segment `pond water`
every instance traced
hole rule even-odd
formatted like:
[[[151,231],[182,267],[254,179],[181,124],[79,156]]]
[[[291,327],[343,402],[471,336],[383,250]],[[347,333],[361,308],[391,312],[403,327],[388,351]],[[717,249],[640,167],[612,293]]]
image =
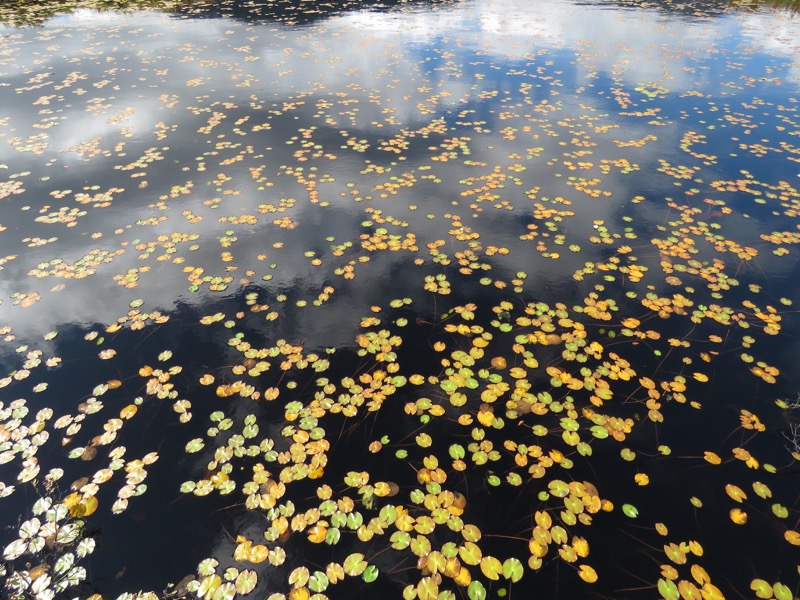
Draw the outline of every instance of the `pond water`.
[[[764,4],[478,0],[443,2],[295,2],[4,3],[0,8],[0,542],[4,595],[23,598],[81,597],[358,598],[788,598],[800,595],[800,369],[800,285],[800,19],[789,9]]]

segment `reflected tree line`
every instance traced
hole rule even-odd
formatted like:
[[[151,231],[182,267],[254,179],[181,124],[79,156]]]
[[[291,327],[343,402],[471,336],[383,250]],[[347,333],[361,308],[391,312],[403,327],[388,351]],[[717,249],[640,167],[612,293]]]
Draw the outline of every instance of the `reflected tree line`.
[[[609,0],[578,0],[579,4],[595,6],[606,6],[610,8],[647,9],[660,11],[674,15],[684,15],[695,18],[700,17],[715,17],[727,14],[732,10],[755,10],[763,6],[770,6],[788,11],[792,13],[800,12],[800,0]]]
[[[293,25],[309,24],[349,11],[366,9],[379,11],[396,9],[404,6],[450,4],[458,0],[330,0],[326,1],[310,0],[52,0],[43,2],[38,0],[0,0],[0,22],[14,27],[37,26],[54,17],[69,14],[80,9],[121,12],[141,10],[157,10],[186,18],[229,18],[248,23],[261,23],[278,22]]]
[[[407,6],[455,3],[460,0],[202,0],[0,0],[0,23],[15,27],[37,26],[52,18],[82,9],[109,11],[158,10],[186,18],[229,18],[250,23],[278,22],[293,25],[310,24],[348,11],[368,9],[378,11],[391,10]],[[800,0],[722,0],[677,2],[672,0],[591,0],[582,4],[663,10],[672,14],[679,13],[712,17],[727,13],[730,9],[756,9],[761,6],[768,5],[794,13],[800,11]]]

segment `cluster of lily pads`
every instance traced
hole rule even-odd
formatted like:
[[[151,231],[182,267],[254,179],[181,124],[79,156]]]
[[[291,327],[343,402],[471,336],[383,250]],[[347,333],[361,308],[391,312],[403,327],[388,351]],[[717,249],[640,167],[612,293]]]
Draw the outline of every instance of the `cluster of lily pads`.
[[[757,598],[792,599],[800,587],[800,516],[794,474],[800,455],[793,363],[782,349],[798,331],[796,273],[800,192],[788,168],[758,170],[759,160],[781,160],[796,170],[797,86],[775,97],[769,66],[761,80],[725,82],[734,99],[703,104],[718,119],[704,131],[688,115],[705,96],[697,90],[672,91],[666,81],[627,81],[620,65],[604,88],[561,91],[568,82],[553,50],[505,58],[497,49],[470,48],[469,30],[420,60],[414,45],[386,45],[380,60],[407,62],[411,84],[400,97],[389,66],[364,88],[355,56],[346,69],[348,84],[330,88],[323,82],[341,37],[376,43],[343,18],[297,28],[211,21],[219,53],[171,37],[189,35],[185,22],[152,11],[147,35],[164,46],[139,48],[141,75],[135,83],[104,54],[137,44],[142,34],[133,12],[121,23],[11,31],[0,42],[4,57],[34,44],[41,68],[4,61],[10,89],[37,109],[22,116],[0,116],[0,241],[4,282],[0,328],[0,502],[3,507],[2,586],[11,599],[85,597],[304,600],[393,594],[406,600],[481,600],[540,590],[547,594],[719,599],[750,589]],[[188,557],[192,571],[126,581],[124,565],[107,591],[93,567],[133,542],[102,533],[152,499],[159,506],[212,507],[199,527],[216,532],[213,546],[175,542],[175,552]],[[86,116],[97,128],[58,146],[58,126]],[[144,130],[124,94],[153,106]],[[591,51],[574,56],[601,88]],[[153,7],[198,17],[204,7],[164,4]],[[78,53],[59,54],[74,35],[89,45]],[[62,301],[86,313],[59,321]],[[485,79],[503,69],[506,89]],[[64,57],[75,70],[52,76]],[[760,550],[730,557],[731,547]]]

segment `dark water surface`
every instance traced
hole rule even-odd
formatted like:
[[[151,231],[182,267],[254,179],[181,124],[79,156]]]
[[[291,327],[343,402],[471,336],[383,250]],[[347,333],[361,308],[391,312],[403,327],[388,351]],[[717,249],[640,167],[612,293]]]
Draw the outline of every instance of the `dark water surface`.
[[[791,598],[800,594],[800,371],[797,367],[800,235],[800,19],[781,8],[706,3],[476,0],[460,2],[190,2],[129,5],[0,4],[0,198],[0,496],[5,594],[29,598],[149,596],[336,598]],[[79,525],[73,538],[43,525],[42,497],[70,507],[57,523]]]

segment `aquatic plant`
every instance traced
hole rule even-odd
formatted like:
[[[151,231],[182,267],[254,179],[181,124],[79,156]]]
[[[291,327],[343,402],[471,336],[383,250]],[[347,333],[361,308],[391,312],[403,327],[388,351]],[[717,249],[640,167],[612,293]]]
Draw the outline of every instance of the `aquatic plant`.
[[[237,7],[159,4],[120,17],[97,3],[36,29],[3,29],[0,135],[0,268],[4,276],[0,313],[0,502],[3,506],[3,587],[12,598],[90,597],[306,600],[333,597],[484,600],[537,590],[543,596],[722,598],[749,590],[759,598],[789,599],[798,593],[797,420],[797,375],[790,346],[797,335],[798,153],[797,82],[788,77],[792,53],[754,48],[753,33],[728,35],[724,44],[685,24],[741,16],[734,8],[633,4],[635,17],[659,25],[675,77],[649,71],[652,43],[622,50],[597,37],[564,45],[545,36],[555,28],[570,36],[580,9],[610,26],[631,27],[632,13],[588,6],[512,4],[525,20],[492,3],[404,3],[364,13],[362,3],[327,7],[269,2],[244,7],[264,19],[187,20]],[[19,4],[0,8],[6,23],[19,23]],[[533,32],[515,24],[547,22]]]

